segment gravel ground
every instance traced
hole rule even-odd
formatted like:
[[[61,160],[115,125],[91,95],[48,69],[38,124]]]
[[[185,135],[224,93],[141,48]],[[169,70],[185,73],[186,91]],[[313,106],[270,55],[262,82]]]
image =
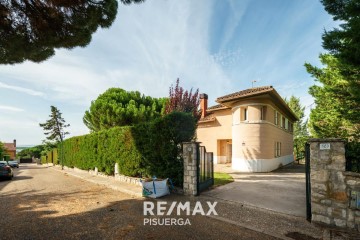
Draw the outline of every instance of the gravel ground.
[[[130,196],[68,175],[48,168],[31,164],[22,164],[19,170],[15,170],[15,178],[11,181],[0,181],[0,239],[276,239],[275,237],[212,218],[198,215],[188,217],[192,225],[182,226],[144,226],[143,205],[144,199]],[[186,198],[174,195],[163,199],[165,201],[180,201],[184,202]],[[219,205],[218,213],[226,214],[221,203]],[[245,219],[246,215],[239,215],[237,220]],[[231,208],[225,211],[233,211]]]

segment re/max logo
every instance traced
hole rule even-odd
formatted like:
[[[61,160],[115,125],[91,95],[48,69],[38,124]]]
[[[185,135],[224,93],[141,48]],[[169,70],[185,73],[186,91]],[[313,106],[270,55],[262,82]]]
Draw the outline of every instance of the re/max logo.
[[[191,203],[189,202],[181,203],[183,202],[179,202],[173,201],[170,205],[166,202],[160,201],[156,203],[148,201],[144,201],[143,206],[143,213],[145,216],[149,215],[153,216],[155,215],[162,216],[167,215],[167,216],[171,215],[174,211],[176,211],[176,215],[180,216],[184,211],[187,216],[200,214],[201,215],[218,215],[215,209],[217,202],[206,202],[209,209],[208,210],[206,214],[205,212],[201,202],[197,201],[194,206],[192,210],[191,207]],[[156,205],[156,210],[155,208]]]

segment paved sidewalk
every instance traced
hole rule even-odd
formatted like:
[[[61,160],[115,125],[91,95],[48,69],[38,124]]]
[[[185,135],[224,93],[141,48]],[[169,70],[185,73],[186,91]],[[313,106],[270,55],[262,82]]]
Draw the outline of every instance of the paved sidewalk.
[[[96,184],[105,186],[114,190],[116,190],[135,197],[142,197],[142,187],[138,185],[123,182],[116,180],[112,177],[107,177],[92,175],[88,173],[74,171],[72,170],[62,170],[60,166],[50,166],[48,167],[52,169],[72,176],[77,177],[82,179]]]

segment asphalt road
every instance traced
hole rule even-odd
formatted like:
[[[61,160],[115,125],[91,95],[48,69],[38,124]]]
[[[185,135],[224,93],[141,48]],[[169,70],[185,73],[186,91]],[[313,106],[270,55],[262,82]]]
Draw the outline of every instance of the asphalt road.
[[[156,226],[144,225],[143,204],[144,199],[130,196],[68,175],[48,168],[31,164],[22,164],[19,169],[15,169],[15,178],[11,181],[0,180],[0,239],[275,239],[275,238],[261,233],[203,216],[199,215],[193,216],[180,216],[184,219],[188,218],[191,225],[181,226]],[[171,198],[162,200],[171,202]],[[169,216],[178,219],[179,216]]]

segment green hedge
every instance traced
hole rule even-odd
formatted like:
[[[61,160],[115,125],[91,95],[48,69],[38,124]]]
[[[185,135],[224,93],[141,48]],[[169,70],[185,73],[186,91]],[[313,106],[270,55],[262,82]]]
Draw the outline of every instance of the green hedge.
[[[50,151],[46,153],[46,156],[41,156],[41,163],[43,164],[50,163],[59,164],[58,157],[58,152],[56,148],[55,148]]]
[[[156,120],[130,127],[117,127],[107,130],[71,138],[66,140],[58,146],[60,164],[70,167],[75,167],[86,170],[93,169],[98,166],[99,171],[109,174],[113,174],[115,163],[119,163],[119,169],[120,173],[128,176],[139,177],[149,177],[155,175],[160,178],[164,178],[168,177],[174,180],[176,185],[181,186],[183,181],[183,160],[181,156],[181,143],[191,141],[195,133],[196,125],[195,120],[191,114],[174,112]]]
[[[41,156],[41,162],[42,164],[46,164],[47,162],[46,156]]]

